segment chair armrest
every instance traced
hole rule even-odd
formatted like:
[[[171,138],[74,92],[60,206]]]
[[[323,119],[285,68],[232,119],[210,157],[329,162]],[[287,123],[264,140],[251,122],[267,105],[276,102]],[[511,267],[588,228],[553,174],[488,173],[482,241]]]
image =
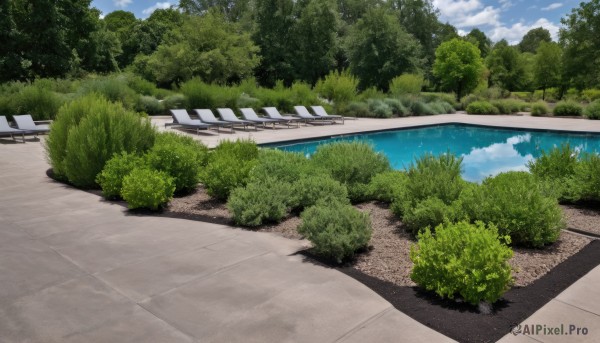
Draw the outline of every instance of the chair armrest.
[[[52,120],[42,120],[38,121],[34,121],[35,124],[50,124],[54,121]]]

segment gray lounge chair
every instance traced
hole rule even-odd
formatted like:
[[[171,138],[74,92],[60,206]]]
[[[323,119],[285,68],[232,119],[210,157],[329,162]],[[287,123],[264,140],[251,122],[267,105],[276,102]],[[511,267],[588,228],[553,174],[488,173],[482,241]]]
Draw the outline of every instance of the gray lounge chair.
[[[218,108],[217,110],[222,120],[228,122],[229,122],[234,124],[243,125],[245,130],[249,125],[254,126],[255,130],[257,130],[257,123],[252,122],[247,120],[242,120],[238,118],[235,114],[232,109],[228,108]]]
[[[17,115],[13,116],[17,129],[23,130],[27,131],[36,135],[39,134],[47,133],[51,130],[49,124],[36,124],[33,120],[32,116],[27,114],[28,115]],[[46,121],[49,122],[51,121]]]
[[[335,123],[334,122],[328,118],[318,117],[320,116],[314,116],[307,110],[305,106],[294,106],[294,108],[298,117],[303,119],[307,121],[308,122],[312,122],[314,123],[319,121],[322,122],[327,121],[331,124]]]
[[[29,133],[28,131],[17,129],[10,127],[7,120],[5,116],[0,116],[0,136],[11,136],[16,142],[15,135],[21,135],[23,140],[24,143],[25,141],[25,133]]]
[[[282,123],[288,123],[288,127],[289,127],[289,123],[287,121],[283,120],[279,120],[259,117],[256,113],[253,108],[241,108],[240,110],[244,119],[255,123],[261,123],[266,129],[266,124],[272,124],[273,129],[275,128],[275,124]]]
[[[277,109],[278,108],[272,107],[263,107],[263,109],[266,114],[270,119],[274,119],[279,120],[290,122],[296,122],[296,123],[298,127],[298,122],[303,121],[301,122],[306,122],[306,120],[304,119],[292,116],[285,116],[281,115]]]
[[[172,125],[180,126],[181,128],[189,130],[195,130],[198,136],[200,129],[204,129],[208,130],[211,128],[215,127],[215,126],[203,123],[199,120],[195,120],[191,119],[186,109],[171,109],[170,111],[175,122],[169,124],[165,124],[165,126]],[[219,130],[218,125],[216,128],[218,133]]]
[[[234,124],[226,121],[218,120],[210,109],[194,109],[194,111],[198,116],[201,122],[222,127],[228,127],[230,128],[232,133],[234,132]]]
[[[345,117],[338,115],[329,115],[323,106],[311,106],[312,109],[315,115],[320,117],[332,119],[333,120],[340,119],[342,120],[342,124],[344,124]]]

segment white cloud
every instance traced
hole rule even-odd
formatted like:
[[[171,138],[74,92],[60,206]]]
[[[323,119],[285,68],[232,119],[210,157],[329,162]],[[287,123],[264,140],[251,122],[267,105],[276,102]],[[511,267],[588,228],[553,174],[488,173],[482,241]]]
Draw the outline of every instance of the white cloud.
[[[505,10],[515,5],[514,4],[511,0],[499,0],[499,2],[501,6],[502,9]]]
[[[157,2],[156,4],[150,7],[143,10],[142,13],[146,15],[149,15],[158,9],[165,9],[169,8],[174,5],[173,4],[169,2]]]
[[[563,4],[561,3],[553,3],[549,5],[540,9],[543,11],[550,11],[556,9],[557,9],[563,6]]]
[[[535,28],[542,27],[549,31],[553,40],[557,40],[559,28],[559,26],[552,22],[544,18],[540,18],[535,22],[528,24],[522,22],[516,23],[511,26],[496,26],[489,31],[489,36],[492,41],[498,41],[505,38],[510,44],[517,44],[527,32]]]
[[[133,0],[114,0],[114,2],[115,6],[123,8],[127,7]]]

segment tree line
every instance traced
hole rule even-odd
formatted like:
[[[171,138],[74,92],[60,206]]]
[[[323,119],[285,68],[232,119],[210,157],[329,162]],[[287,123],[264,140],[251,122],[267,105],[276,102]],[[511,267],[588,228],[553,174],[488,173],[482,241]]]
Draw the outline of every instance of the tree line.
[[[600,0],[582,3],[563,19],[558,42],[553,42],[549,32],[542,28],[533,29],[515,46],[504,40],[494,43],[478,28],[461,38],[454,26],[440,21],[438,12],[429,0],[182,0],[177,8],[155,10],[147,19],[137,19],[133,13],[121,10],[112,12],[101,18],[98,10],[90,6],[92,0],[9,0],[0,2],[0,42],[0,77],[0,81],[25,80],[46,77],[78,77],[87,73],[108,73],[127,69],[161,86],[171,87],[197,76],[207,83],[230,84],[254,76],[261,85],[273,87],[279,80],[288,85],[295,81],[302,81],[312,85],[333,71],[349,70],[359,81],[359,89],[374,87],[387,92],[391,80],[401,74],[418,74],[424,76],[427,90],[454,91],[459,97],[478,87],[494,86],[510,91],[529,91],[554,87],[564,90],[573,87],[580,89],[598,87],[600,82]]]

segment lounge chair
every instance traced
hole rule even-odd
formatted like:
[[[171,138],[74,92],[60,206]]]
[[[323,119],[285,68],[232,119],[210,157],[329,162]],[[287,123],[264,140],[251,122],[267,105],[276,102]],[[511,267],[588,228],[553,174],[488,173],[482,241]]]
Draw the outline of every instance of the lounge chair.
[[[49,124],[36,124],[33,120],[32,115],[14,115],[13,118],[15,122],[17,129],[27,131],[36,135],[39,134],[47,133],[51,130]],[[44,121],[49,123],[50,121]]]
[[[344,124],[345,117],[338,115],[330,115],[328,114],[323,106],[311,106],[312,109],[315,115],[320,117],[327,118],[334,120],[337,119],[341,119],[342,120],[342,124]]]
[[[172,125],[180,126],[184,129],[191,130],[195,130],[198,136],[200,129],[205,129],[209,130],[211,128],[215,127],[215,126],[203,123],[199,120],[195,120],[191,119],[186,109],[171,109],[170,111],[174,120],[174,123],[165,124],[165,126]],[[219,132],[219,129],[217,125],[217,132]]]
[[[23,140],[24,143],[25,141],[25,133],[29,133],[28,131],[17,129],[10,127],[7,120],[5,116],[0,116],[0,136],[11,136],[16,142],[15,135],[21,135]]]
[[[335,123],[331,120],[330,119],[317,116],[313,116],[307,109],[305,106],[294,106],[294,108],[298,117],[303,119],[308,122],[310,121],[315,122],[321,121],[319,122],[327,121],[331,123],[331,124]]]
[[[194,111],[198,116],[201,122],[222,127],[228,127],[230,128],[232,133],[234,132],[234,124],[226,121],[218,120],[210,109],[194,109]]]
[[[242,125],[244,126],[244,129],[248,129],[246,128],[251,125],[254,126],[255,130],[257,130],[257,123],[246,120],[242,120],[238,118],[235,114],[232,109],[228,108],[218,108],[217,110],[222,120],[228,122],[235,124]]]
[[[298,122],[301,121],[306,122],[306,120],[304,119],[292,116],[282,116],[279,112],[275,107],[263,107],[263,109],[266,114],[270,119],[274,119],[288,122],[288,127],[290,122],[296,122],[296,123],[298,127]]]
[[[257,115],[253,108],[241,108],[240,110],[244,119],[258,124],[258,123],[262,123],[264,128],[265,126],[266,128],[266,124],[273,124],[273,129],[275,128],[275,124],[281,123],[283,122],[288,123],[288,128],[289,126],[289,122],[285,120],[279,120],[267,118],[262,118]]]

